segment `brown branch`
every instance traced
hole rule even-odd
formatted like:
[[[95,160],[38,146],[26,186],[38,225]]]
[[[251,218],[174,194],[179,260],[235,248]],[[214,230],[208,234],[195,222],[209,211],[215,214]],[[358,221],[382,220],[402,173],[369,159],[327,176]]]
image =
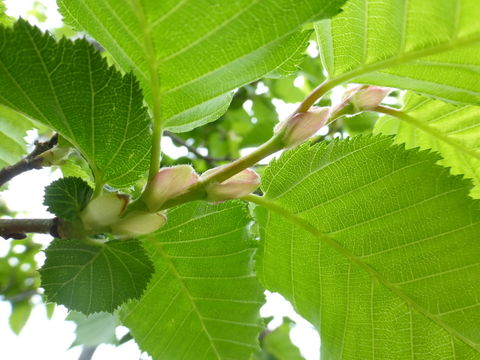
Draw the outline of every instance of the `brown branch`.
[[[211,156],[201,154],[197,148],[188,144],[188,143],[178,136],[168,131],[164,131],[164,135],[168,137],[172,140],[174,144],[178,146],[182,146],[186,147],[188,151],[192,153],[198,157],[204,160],[208,163],[210,167],[216,167],[218,162],[227,161],[231,161],[232,159],[228,157],[222,158],[211,157]]]
[[[0,219],[0,237],[7,239],[11,238],[16,239],[22,239],[26,237],[26,233],[39,233],[50,234],[55,237],[58,237],[57,231],[57,227],[58,223],[57,218],[51,218],[49,219]]]
[[[0,187],[9,181],[16,176],[24,172],[34,169],[41,169],[43,159],[39,155],[52,148],[57,144],[58,140],[58,134],[55,134],[51,139],[45,142],[41,142],[37,141],[35,144],[35,147],[31,153],[18,162],[10,166],[7,166],[0,170]]]

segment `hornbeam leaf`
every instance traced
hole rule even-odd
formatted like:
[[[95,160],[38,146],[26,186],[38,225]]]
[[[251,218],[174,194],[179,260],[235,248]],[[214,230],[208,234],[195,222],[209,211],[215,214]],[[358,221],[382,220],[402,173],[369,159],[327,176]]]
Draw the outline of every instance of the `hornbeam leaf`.
[[[45,190],[44,204],[50,212],[63,219],[73,221],[77,220],[80,213],[87,204],[93,194],[93,190],[86,182],[79,178],[73,177],[68,177],[64,178],[61,178],[51,183]]]
[[[427,151],[405,150],[403,146],[394,145],[391,136],[361,136],[350,139],[312,145],[307,144],[285,153],[265,170],[263,186],[265,197],[253,201],[266,206],[255,208],[261,231],[262,245],[257,264],[260,279],[269,290],[279,292],[288,298],[299,313],[320,330],[322,359],[480,359],[480,286],[480,202],[469,197],[470,181],[449,174],[448,169],[435,164],[440,157]]]
[[[403,99],[405,104],[402,110],[412,118],[412,122],[407,122],[388,116],[383,117],[377,122],[374,131],[378,133],[389,134],[396,134],[396,141],[400,143],[406,143],[407,147],[414,147],[419,146],[424,149],[433,149],[441,154],[443,158],[439,163],[452,169],[453,174],[463,174],[467,177],[472,178],[475,186],[471,192],[471,196],[480,198],[480,106],[457,106],[437,100],[430,99],[408,92]]]
[[[209,205],[203,202],[193,202],[175,208],[168,213],[169,223],[158,232],[145,238],[145,242],[154,261],[156,271],[143,297],[121,308],[120,319],[129,329],[142,350],[147,351],[154,359],[205,359],[248,359],[258,346],[258,336],[264,325],[259,315],[259,308],[264,303],[263,291],[252,270],[252,259],[255,249],[247,230],[250,219],[245,205],[239,202],[231,202],[218,205]]]
[[[0,27],[0,103],[28,116],[54,129],[80,150],[88,160],[98,183],[107,183],[115,187],[127,187],[136,181],[147,170],[150,147],[150,122],[146,109],[142,106],[143,99],[137,83],[131,74],[123,76],[112,67],[108,67],[105,59],[84,39],[73,41],[63,39],[58,42],[48,34],[44,34],[23,20],[19,20],[12,28]]]
[[[408,89],[453,102],[468,104],[480,104],[480,8],[477,0],[349,0],[340,15],[331,20],[319,22],[316,26],[323,62],[331,80],[338,83],[349,81]]]
[[[140,297],[145,289],[153,271],[153,266],[141,243],[137,240],[121,241],[115,240],[100,244],[86,244],[77,240],[55,239],[45,251],[46,255],[46,262],[40,270],[41,284],[49,301],[64,305],[69,309],[79,311],[85,314],[97,312],[113,312],[118,306],[131,299]]]
[[[303,24],[335,15],[345,0],[226,0],[129,0],[125,1],[109,0],[59,0],[59,6],[65,21],[78,29],[87,31],[109,51],[117,63],[126,71],[132,70],[140,81],[148,103],[155,109],[154,102],[161,108],[160,113],[167,128],[173,131],[186,131],[219,118],[226,111],[231,99],[231,91],[272,72],[283,74],[291,72],[298,62],[299,52],[305,48],[308,33],[302,31]]]

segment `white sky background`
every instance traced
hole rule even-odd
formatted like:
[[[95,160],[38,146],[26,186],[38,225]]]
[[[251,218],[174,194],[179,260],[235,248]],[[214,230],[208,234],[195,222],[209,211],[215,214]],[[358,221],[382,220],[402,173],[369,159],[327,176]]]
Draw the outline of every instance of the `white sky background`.
[[[19,336],[15,335],[10,329],[8,322],[10,311],[9,303],[0,301],[0,359],[37,360],[77,360],[81,351],[80,347],[69,348],[75,337],[74,333],[75,327],[74,322],[64,321],[68,311],[62,306],[57,306],[52,319],[47,319],[44,305],[35,306],[26,325]],[[12,210],[18,212],[18,217],[28,217],[47,218],[51,216],[43,205],[43,199],[44,187],[57,178],[61,176],[59,172],[52,172],[48,169],[27,172],[10,181],[9,190],[0,195]],[[307,360],[319,360],[319,338],[317,333],[310,324],[296,314],[290,304],[279,295],[267,293],[267,303],[261,310],[261,316],[275,316],[269,327],[273,328],[279,325],[283,316],[287,316],[298,322],[291,333],[292,341],[299,347]],[[39,1],[46,7],[47,22],[40,25],[34,17],[27,17],[27,11],[33,8],[34,0],[5,0],[9,16],[17,17],[21,16],[44,30],[61,26],[61,18],[57,11],[56,0],[43,0]],[[93,360],[113,359],[118,360],[138,360],[141,353],[134,342],[130,341],[122,346],[102,345],[95,352]],[[186,148],[176,148],[171,142],[169,138],[165,138],[163,143],[164,151],[175,158],[186,154]],[[46,246],[52,238],[46,235],[35,235],[35,241]],[[283,103],[275,104],[280,113],[289,114],[289,108]],[[7,241],[1,240],[0,245],[0,256],[4,256],[8,248]],[[37,260],[40,266],[44,260],[44,254],[40,253]],[[34,140],[36,134],[32,133],[28,136],[30,142]],[[118,336],[122,336],[127,330],[120,328]],[[39,299],[35,299],[36,303],[40,303]]]

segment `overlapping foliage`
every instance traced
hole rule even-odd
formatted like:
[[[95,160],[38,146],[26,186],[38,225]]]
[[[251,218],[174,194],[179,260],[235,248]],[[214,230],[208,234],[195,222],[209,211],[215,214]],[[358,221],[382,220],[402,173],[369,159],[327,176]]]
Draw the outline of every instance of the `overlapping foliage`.
[[[62,304],[89,316],[73,312],[69,318],[77,323],[77,338],[73,345],[97,346],[102,342],[119,344],[132,338],[155,359],[301,359],[302,356],[289,340],[290,324],[266,331],[258,309],[264,304],[263,287],[286,296],[300,315],[309,321],[321,332],[321,359],[480,359],[480,6],[476,0],[57,0],[65,22],[89,36],[73,40],[44,33],[24,20],[14,21],[6,15],[0,1],[0,167],[17,163],[27,152],[24,139],[27,130],[43,126],[59,134],[62,148],[72,148],[67,159],[57,159],[56,164],[66,176],[45,189],[45,205],[56,216],[52,233],[58,237],[45,249],[46,260],[39,274],[46,301]],[[259,194],[218,204],[208,204],[203,193],[154,215],[168,218],[167,224],[149,235],[118,234],[111,225],[147,211],[141,203],[150,159],[150,177],[158,170],[153,159],[164,134],[189,154],[162,154],[162,166],[191,163],[199,173],[219,165],[249,162],[248,153],[261,154],[251,165],[263,175]],[[324,107],[339,103],[335,91],[349,82],[392,87],[407,92],[393,91],[387,101],[395,107],[352,108],[345,97],[340,107],[332,107],[332,122],[310,142],[286,151],[277,159],[259,166],[258,161],[267,154],[261,153],[262,145],[278,135],[278,109],[304,101]],[[18,333],[29,317],[33,296],[39,289],[34,257],[40,248],[32,239],[14,240],[5,259],[0,259],[0,294],[12,303],[11,328]],[[83,212],[91,200],[107,193],[124,207],[100,228],[85,228]],[[115,328],[121,323],[131,331],[123,340],[116,339]],[[15,214],[0,208],[2,217]],[[320,55],[314,56],[315,39]]]

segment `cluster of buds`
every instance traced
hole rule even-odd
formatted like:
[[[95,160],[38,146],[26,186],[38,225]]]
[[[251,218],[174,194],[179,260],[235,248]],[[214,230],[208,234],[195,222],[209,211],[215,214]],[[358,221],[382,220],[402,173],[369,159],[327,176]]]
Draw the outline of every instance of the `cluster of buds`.
[[[353,107],[353,112],[356,113],[364,111],[372,111],[381,104],[384,99],[391,91],[391,89],[382,87],[372,86],[361,86],[350,89],[344,93],[343,100],[349,102]]]
[[[320,129],[324,126],[328,119],[331,111],[329,107],[322,107],[320,108],[313,108],[307,112],[298,113],[291,117],[277,124],[274,130],[274,134],[281,137],[283,144],[287,148],[294,147],[302,143],[311,137]]]
[[[200,176],[195,171],[190,165],[180,165],[167,168],[162,168],[147,186],[142,197],[143,202],[147,205],[148,209],[153,212],[159,210],[165,202],[186,193],[191,187],[206,180],[223,169],[226,166],[222,166],[208,170]],[[208,202],[219,202],[242,197],[256,190],[260,184],[260,179],[257,173],[250,169],[245,169],[226,180],[222,182],[213,182],[206,185],[205,190]]]
[[[147,206],[147,210],[133,210],[125,213],[129,200],[127,196],[116,193],[107,193],[92,200],[81,213],[81,220],[86,231],[90,233],[108,231],[120,238],[127,238],[147,234],[155,231],[164,226],[168,218],[160,210],[165,202],[187,192],[190,187],[221,171],[222,167],[215,168],[207,171],[200,177],[191,166],[184,165],[167,168],[162,168],[148,184],[142,196],[142,201]],[[222,182],[212,182],[205,185],[206,199],[211,202],[219,202],[232,199],[240,198],[256,190],[260,184],[260,178],[256,172],[250,169],[246,169]]]
[[[134,211],[122,217],[129,200],[127,196],[116,193],[107,193],[92,200],[85,208],[82,212],[81,218],[84,228],[89,232],[109,231],[119,237],[132,237],[147,234],[156,231],[166,223],[166,216],[162,213],[153,213],[142,211]]]

